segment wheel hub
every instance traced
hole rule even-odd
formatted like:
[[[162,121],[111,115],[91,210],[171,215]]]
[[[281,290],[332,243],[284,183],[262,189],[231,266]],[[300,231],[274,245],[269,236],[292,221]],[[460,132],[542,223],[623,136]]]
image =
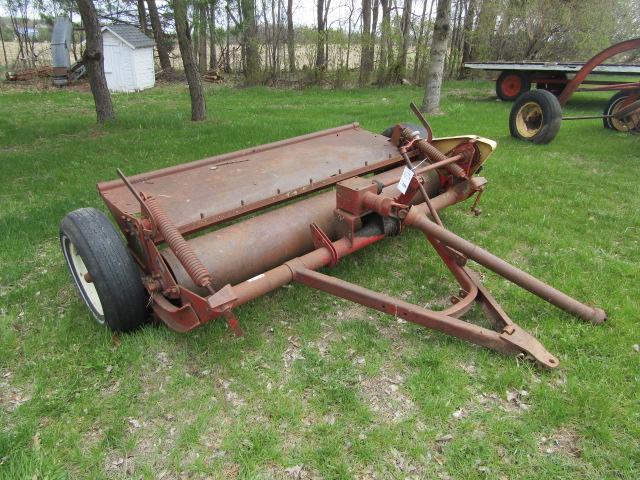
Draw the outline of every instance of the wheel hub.
[[[634,131],[640,129],[640,111],[636,111],[627,116],[621,118],[611,117],[610,122],[613,128],[618,131],[625,132]],[[610,114],[614,115],[633,102],[627,101],[619,101],[612,107]]]
[[[521,92],[522,86],[522,82],[519,76],[515,75],[508,75],[502,84],[502,89],[505,95],[510,96],[508,97],[513,97],[517,95]]]
[[[530,138],[537,134],[542,127],[544,119],[542,110],[538,104],[534,102],[528,102],[521,107],[517,114],[516,121],[516,125],[519,133],[524,137]]]
[[[72,273],[72,275],[84,301],[88,305],[97,321],[102,324],[104,323],[104,311],[99,296],[92,278],[85,264],[76,247],[66,235],[62,240],[63,252],[66,260]]]

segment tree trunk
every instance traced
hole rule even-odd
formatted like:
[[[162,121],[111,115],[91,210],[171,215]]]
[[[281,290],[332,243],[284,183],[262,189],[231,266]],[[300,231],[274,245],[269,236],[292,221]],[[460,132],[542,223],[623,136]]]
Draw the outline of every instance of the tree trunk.
[[[295,40],[293,18],[293,0],[287,0],[287,47],[289,63],[289,72],[295,72],[296,68],[295,45]]]
[[[217,70],[218,61],[217,57],[216,44],[216,4],[215,0],[210,3],[209,8],[209,19],[210,41],[210,46],[209,50],[210,54],[209,59],[209,68]]]
[[[495,41],[493,42],[497,49],[495,56],[495,60],[503,60],[503,53],[505,46],[505,36],[511,23],[513,12],[509,1],[509,3],[506,8],[498,26]],[[531,54],[534,48],[539,39],[544,41],[541,37],[541,32],[537,32],[533,37],[533,45],[529,45],[529,47],[523,58],[525,60],[532,59]]]
[[[362,25],[361,50],[359,84],[361,87],[367,85],[369,81],[371,70],[369,51],[371,43],[371,0],[362,0]]]
[[[277,52],[278,48],[277,29],[277,21],[275,9],[277,0],[270,0],[270,26],[269,30],[270,32],[269,36],[270,54],[270,65],[272,73],[272,76],[275,76],[277,69]]]
[[[34,36],[30,35],[29,33],[28,18],[25,22],[25,29],[27,40],[27,42],[29,46],[30,51],[30,55],[33,61],[33,66],[35,67],[36,56],[35,53],[35,48],[34,44],[35,40]],[[36,24],[34,19],[33,25],[32,27],[33,31],[36,31]]]
[[[278,6],[276,14],[277,18],[277,27],[276,42],[277,46],[276,51],[276,58],[278,75],[282,69],[286,70],[286,61],[283,59],[286,40],[286,35],[284,23],[286,19],[286,7],[283,0],[277,0]]]
[[[258,47],[257,30],[257,26],[255,16],[255,0],[240,0],[243,29],[243,36],[245,59],[245,77],[248,84],[254,84],[259,83],[260,63],[260,55]]]
[[[437,10],[433,36],[431,47],[431,58],[427,75],[424,98],[420,110],[431,115],[439,111],[441,89],[447,46],[450,32],[450,18],[451,0],[439,0]]]
[[[423,42],[425,23],[427,0],[423,0],[423,8],[420,23],[419,33],[417,39],[416,44],[416,48],[414,68],[413,77],[414,81],[417,81],[419,77],[419,69],[423,47]],[[433,5],[433,0],[431,0],[431,5]]]
[[[317,41],[316,62],[315,64],[316,68],[321,68],[325,66],[325,40],[324,7],[324,0],[317,0],[317,31],[318,37]]]
[[[323,37],[323,41],[325,48],[325,56],[324,54],[325,62],[325,68],[329,68],[329,53],[328,30],[327,32],[328,24],[328,17],[329,9],[331,4],[331,0],[325,0],[324,11],[324,17],[323,22],[324,28]]]
[[[473,24],[474,22],[476,11],[476,4],[477,0],[470,0],[464,23],[463,32],[464,37],[462,49],[462,57],[459,75],[459,78],[465,78],[471,71],[463,68],[463,64],[471,61],[471,57],[472,47],[474,40]]]
[[[463,14],[468,8],[468,4],[469,0],[458,0],[463,2],[462,6],[460,6],[458,17],[456,22],[454,39],[453,41],[454,45],[453,54],[450,61],[451,66],[449,74],[449,78],[453,78],[455,72],[461,67],[459,62],[462,54],[462,43],[464,35],[463,28]]]
[[[8,62],[6,50],[5,43],[2,31],[2,27],[3,27],[2,23],[0,21],[0,41],[2,45],[2,47],[4,59],[5,66],[8,68]]]
[[[269,25],[269,21],[267,17],[267,7],[266,0],[262,0],[262,5],[264,41],[263,43],[264,47],[265,63],[265,68],[267,71],[272,70],[271,58],[272,42],[272,29]]]
[[[390,31],[391,27],[390,20],[390,0],[379,0],[382,7],[382,17],[381,32],[379,61],[377,79],[377,84],[383,87],[386,83],[388,62],[387,61],[390,45]]]
[[[403,12],[400,25],[401,31],[401,46],[398,58],[396,76],[396,81],[401,82],[405,75],[407,62],[407,55],[409,44],[412,7],[412,0],[404,0]]]
[[[351,1],[348,19],[348,30],[347,41],[346,62],[346,66],[347,72],[349,69],[352,34],[353,24],[353,14],[355,10],[355,0],[349,0]]]
[[[460,4],[462,0],[456,0],[455,6],[452,21],[453,19],[453,24],[451,30],[451,39],[449,49],[449,54],[445,61],[445,70],[447,73],[447,78],[449,78],[453,69],[452,65],[454,62],[455,55],[456,41],[458,33],[458,21],[460,8]]]
[[[226,0],[226,6],[225,10],[226,14],[226,21],[225,44],[224,67],[225,73],[231,73],[230,45],[230,9],[229,0]]]
[[[475,60],[484,60],[489,57],[492,44],[494,39],[496,23],[498,15],[498,8],[495,0],[483,0],[478,14],[478,23],[474,32],[474,43],[471,48],[471,52],[470,56]]]
[[[200,72],[203,73],[207,70],[207,32],[207,6],[203,3],[197,7],[198,11],[197,21],[198,43],[198,67]]]
[[[25,59],[25,50],[22,37],[18,23],[13,12],[10,10],[10,18],[12,25],[14,34],[14,38],[18,41],[18,53],[17,58]]]
[[[147,35],[148,33],[147,16],[145,7],[144,0],[137,0],[137,5],[138,17],[140,25],[141,30]]]
[[[77,0],[77,4],[84,26],[86,34],[86,46],[84,55],[84,59],[87,70],[90,85],[95,104],[98,122],[103,123],[106,121],[115,119],[115,114],[107,84],[104,71],[104,62],[102,38],[98,17],[92,0]]]
[[[262,13],[262,21],[263,23],[261,43],[263,47],[264,59],[264,67],[268,72],[270,69],[270,46],[269,23],[267,19],[267,11],[266,0],[261,0],[262,6],[260,10]],[[260,21],[259,14],[258,17],[257,22],[259,26]]]
[[[187,17],[187,9],[184,0],[172,0],[173,5],[175,24],[179,47],[186,76],[190,91],[192,119],[194,121],[201,121],[206,119],[206,104],[200,75],[196,67],[191,37]]]
[[[368,64],[370,72],[373,72],[375,64],[375,51],[377,28],[379,12],[379,0],[373,0],[372,11],[372,19],[370,39],[368,55]]]
[[[150,21],[155,41],[159,59],[162,70],[169,71],[173,70],[169,54],[169,48],[162,27],[158,11],[156,4],[156,0],[146,0],[148,8]]]
[[[395,41],[397,37],[394,28],[397,21],[398,14],[397,16],[398,9],[397,0],[389,0],[389,15],[394,11],[394,16],[392,20],[390,20],[389,33],[387,37],[386,56],[386,63],[387,67],[386,71],[385,84],[387,84],[391,81],[393,77],[392,73],[394,68],[396,57],[395,58],[394,47]]]

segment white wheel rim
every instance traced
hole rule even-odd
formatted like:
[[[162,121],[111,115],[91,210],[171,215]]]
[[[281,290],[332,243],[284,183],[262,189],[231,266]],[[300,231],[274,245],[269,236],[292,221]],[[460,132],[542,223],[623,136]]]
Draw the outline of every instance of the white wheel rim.
[[[76,247],[67,236],[63,236],[63,251],[76,285],[80,292],[83,299],[92,311],[97,322],[104,325],[104,311],[96,288],[93,282],[87,281],[88,270]]]

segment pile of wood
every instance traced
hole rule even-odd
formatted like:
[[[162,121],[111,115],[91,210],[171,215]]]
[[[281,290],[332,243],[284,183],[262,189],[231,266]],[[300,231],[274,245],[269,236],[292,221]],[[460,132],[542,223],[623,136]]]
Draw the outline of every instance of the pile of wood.
[[[214,83],[223,81],[223,77],[215,70],[209,70],[203,74],[202,75],[202,79],[207,82],[211,82]]]
[[[29,69],[25,69],[18,71],[10,71],[6,73],[6,79],[10,81],[23,81],[30,80],[34,78],[43,78],[52,76],[53,72],[53,68],[50,66],[44,66],[42,67]]]

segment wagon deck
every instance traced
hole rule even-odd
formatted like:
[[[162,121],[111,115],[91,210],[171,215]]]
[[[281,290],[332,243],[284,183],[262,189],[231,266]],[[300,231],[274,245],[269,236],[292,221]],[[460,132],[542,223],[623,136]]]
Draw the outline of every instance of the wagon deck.
[[[493,71],[515,70],[532,72],[535,71],[554,72],[569,73],[576,73],[586,64],[583,62],[532,62],[524,61],[522,62],[472,62],[464,63],[464,67],[470,69]],[[640,64],[602,64],[594,68],[595,69],[590,73],[595,74],[623,75],[640,74]]]
[[[640,82],[601,80],[587,79],[591,74],[624,75],[635,75],[640,74],[640,65],[635,64],[608,64],[604,62],[624,52],[640,49],[640,38],[636,38],[617,43],[603,50],[584,63],[576,62],[481,62],[477,63],[471,62],[463,64],[465,68],[493,71],[502,71],[496,81],[496,95],[503,101],[514,101],[521,95],[529,90],[534,83],[538,89],[547,90],[557,96],[561,105],[565,105],[573,93],[577,91],[620,91],[627,90],[632,91],[640,89]],[[598,86],[591,88],[581,87],[582,84],[592,84]],[[573,74],[572,78],[568,79],[568,74]]]

